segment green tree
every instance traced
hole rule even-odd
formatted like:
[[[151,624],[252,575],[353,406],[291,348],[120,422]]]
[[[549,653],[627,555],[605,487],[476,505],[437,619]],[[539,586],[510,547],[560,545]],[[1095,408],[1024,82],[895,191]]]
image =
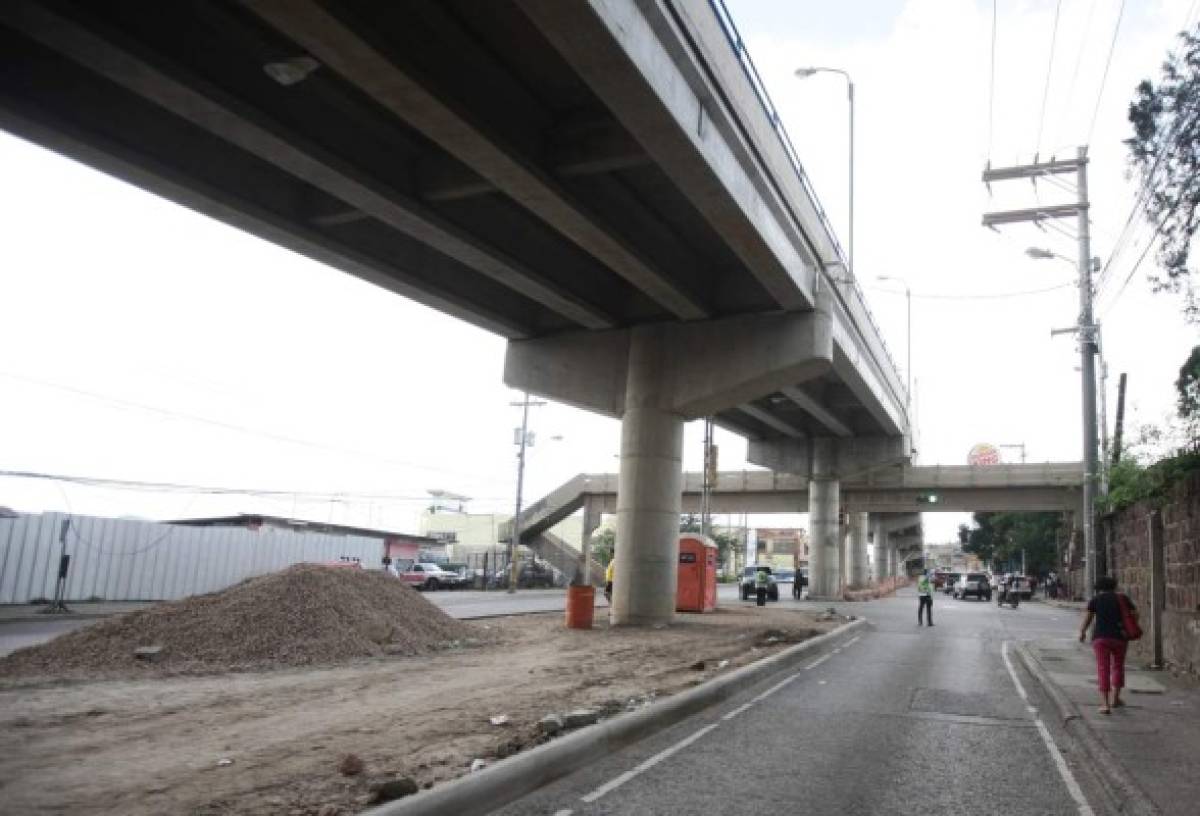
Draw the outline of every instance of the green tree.
[[[1192,322],[1200,321],[1200,305],[1193,287],[1189,265],[1189,248],[1200,222],[1200,110],[1200,30],[1199,26],[1196,31],[1180,33],[1180,48],[1162,65],[1162,75],[1157,85],[1147,78],[1138,84],[1128,114],[1135,135],[1126,141],[1133,167],[1140,179],[1145,195],[1139,199],[1144,213],[1157,228],[1158,245],[1157,258],[1163,274],[1151,273],[1150,279],[1156,291],[1165,290],[1183,294],[1185,315]]]
[[[599,563],[607,567],[614,555],[616,534],[612,527],[600,527],[593,535],[591,541],[593,558]]]
[[[598,529],[592,534],[591,544],[593,558],[599,563],[606,566],[615,554],[616,537],[614,528],[607,526]],[[728,558],[740,545],[740,539],[736,534],[727,532],[714,532],[713,538],[718,547],[719,560],[723,563],[728,563]],[[699,517],[694,514],[681,515],[680,532],[701,532]]]
[[[963,547],[964,551],[976,555],[987,565],[1002,565],[1009,563],[1019,568],[1023,551],[1027,571],[1036,574],[1055,567],[1057,556],[1057,538],[1062,522],[1060,514],[1049,512],[1032,513],[974,513],[972,527],[966,529],[968,540]]]
[[[1181,366],[1179,376],[1175,384],[1177,392],[1177,412],[1184,423],[1189,442],[1194,443],[1200,436],[1200,346],[1195,346],[1185,363]]]

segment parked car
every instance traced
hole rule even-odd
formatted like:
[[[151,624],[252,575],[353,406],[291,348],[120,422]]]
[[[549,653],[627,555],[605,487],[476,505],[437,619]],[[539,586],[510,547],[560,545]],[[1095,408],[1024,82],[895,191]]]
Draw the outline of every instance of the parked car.
[[[942,587],[942,591],[947,594],[952,594],[955,586],[963,574],[955,572],[944,573],[944,582]]]
[[[399,577],[406,583],[420,590],[434,591],[444,588],[456,588],[462,586],[464,582],[463,578],[457,574],[443,569],[438,564],[425,562],[412,564],[407,570],[399,573]]]
[[[761,569],[766,570],[768,574],[768,587],[767,594],[768,600],[779,601],[779,590],[774,573],[771,567],[763,565],[764,566],[748,566],[744,568],[740,584],[741,600],[749,600],[756,595],[756,574]]]
[[[477,574],[482,571],[471,568],[467,563],[448,563],[441,565],[444,570],[457,574],[462,579],[460,584],[454,588],[468,588],[474,586]]]
[[[978,572],[976,573],[965,573],[960,577],[953,590],[953,598],[958,599],[964,599],[971,596],[977,599],[990,601],[992,593],[990,581],[985,573]]]
[[[777,585],[787,585],[786,590],[791,592],[791,585],[796,581],[796,571],[792,569],[780,569],[773,572],[773,576]]]

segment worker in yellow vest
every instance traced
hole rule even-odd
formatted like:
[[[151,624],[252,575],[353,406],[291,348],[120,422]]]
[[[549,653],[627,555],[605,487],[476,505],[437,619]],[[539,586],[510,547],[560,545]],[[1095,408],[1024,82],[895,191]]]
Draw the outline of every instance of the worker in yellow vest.
[[[605,578],[605,585],[604,594],[607,602],[611,603],[613,582],[615,570],[615,556],[610,560],[606,569]]]

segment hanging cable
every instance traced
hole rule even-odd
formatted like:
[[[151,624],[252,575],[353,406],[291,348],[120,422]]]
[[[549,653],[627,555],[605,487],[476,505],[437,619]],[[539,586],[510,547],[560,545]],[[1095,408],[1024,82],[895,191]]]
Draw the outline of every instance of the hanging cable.
[[[431,495],[399,495],[395,494],[337,491],[317,491],[209,486],[181,483],[135,480],[82,476],[15,470],[0,470],[0,477],[58,482],[87,487],[142,492],[175,493],[187,493],[203,495],[237,495],[259,497],[303,498],[307,500],[351,499],[398,502],[430,502]],[[503,497],[474,497],[482,501],[499,500]]]
[[[1120,30],[1125,6],[1125,0],[1121,0],[1118,15],[1114,28],[1111,42],[1091,120],[1084,143],[1086,145],[1090,143],[1093,134],[1104,92],[1116,44]]]
[[[1087,16],[1082,37],[1063,106],[1065,110],[1069,110],[1071,105],[1084,55],[1086,52],[1096,6],[1096,2],[1089,2]],[[1055,144],[1062,130],[1062,117],[1060,117],[1058,125],[1055,129]]]
[[[997,28],[997,10],[998,0],[993,0],[993,7],[991,35],[989,93],[988,139],[987,144],[987,163],[990,168],[992,158],[995,98],[995,71]]]
[[[1046,77],[1038,129],[1035,145],[1035,155],[1040,155],[1042,139],[1049,93],[1052,78],[1054,61],[1062,0],[1057,0],[1055,11],[1049,57],[1046,73]]]
[[[915,298],[941,300],[979,300],[1002,299],[1037,295],[1072,287],[1076,285],[1072,280],[1050,286],[1027,290],[994,293],[960,294],[924,293],[912,292],[911,296]],[[880,287],[866,287],[879,292],[894,295],[906,295],[906,291]]]
[[[124,407],[137,409],[173,419],[189,421],[274,441],[348,456],[367,459],[391,465],[438,473],[451,476],[475,478],[479,476],[478,472],[461,471],[392,458],[360,450],[321,443],[236,424],[195,414],[172,410],[74,387],[12,372],[0,371],[0,377],[11,379]]]

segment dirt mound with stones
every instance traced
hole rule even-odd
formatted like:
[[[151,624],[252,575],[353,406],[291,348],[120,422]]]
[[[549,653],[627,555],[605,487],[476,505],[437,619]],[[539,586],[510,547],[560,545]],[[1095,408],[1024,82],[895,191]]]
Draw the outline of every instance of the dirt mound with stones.
[[[396,578],[380,572],[302,564],[271,574],[250,579],[219,592],[166,603],[114,617],[63,635],[47,643],[20,650],[0,660],[0,676],[71,676],[134,672],[204,672],[327,664],[382,655],[415,655],[458,645],[480,636],[472,626],[453,619]]]

